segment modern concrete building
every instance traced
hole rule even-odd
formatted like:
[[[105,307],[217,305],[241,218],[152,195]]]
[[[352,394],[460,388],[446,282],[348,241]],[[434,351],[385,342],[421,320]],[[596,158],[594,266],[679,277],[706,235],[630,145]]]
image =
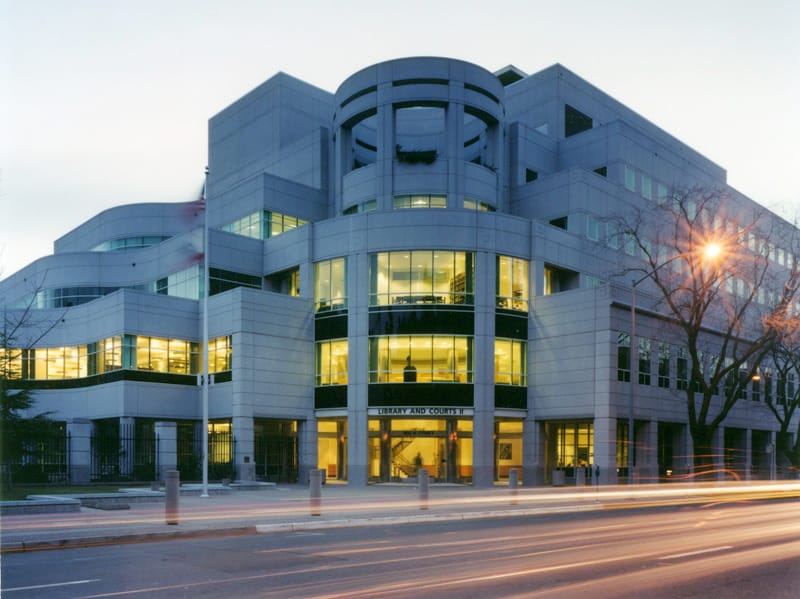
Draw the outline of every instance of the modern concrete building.
[[[648,269],[637,252],[615,240],[614,218],[661,203],[677,188],[690,185],[727,190],[732,214],[758,206],[726,186],[726,171],[559,64],[529,76],[511,65],[495,73],[469,63],[443,58],[407,58],[374,65],[352,75],[332,94],[280,72],[210,119],[206,212],[197,204],[140,204],[110,208],[56,241],[53,253],[5,279],[0,286],[8,311],[33,303],[37,320],[58,322],[42,340],[19,339],[18,375],[35,388],[36,409],[65,422],[74,439],[131,428],[137,455],[154,455],[159,469],[179,466],[184,480],[196,476],[202,405],[197,375],[202,369],[203,217],[208,219],[210,390],[209,433],[226,441],[209,452],[210,465],[230,463],[239,479],[306,480],[312,467],[355,485],[413,477],[423,467],[434,480],[490,485],[518,467],[526,484],[548,484],[559,467],[568,477],[597,476],[603,484],[627,479],[628,421],[635,419],[636,473],[643,481],[692,470],[685,394],[686,364],[679,338],[668,333],[649,279],[638,289],[638,378],[635,411],[631,416],[630,347],[631,268]],[[752,477],[767,465],[778,424],[762,400],[749,396],[730,412],[716,442],[739,456],[724,465]],[[73,478],[97,478],[96,451],[87,440],[71,448]],[[773,248],[776,267],[793,268],[796,247]],[[134,457],[116,456],[121,471],[135,469]],[[777,227],[793,228],[773,215]]]

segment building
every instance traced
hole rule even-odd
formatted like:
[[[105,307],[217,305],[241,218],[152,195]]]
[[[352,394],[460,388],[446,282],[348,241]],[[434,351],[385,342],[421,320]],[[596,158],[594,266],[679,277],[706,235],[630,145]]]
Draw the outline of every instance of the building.
[[[140,458],[162,469],[178,466],[184,479],[196,477],[202,406],[198,375],[202,370],[203,217],[208,218],[209,302],[209,420],[211,477],[304,481],[313,467],[354,485],[411,478],[421,466],[436,480],[490,485],[520,467],[526,484],[549,484],[559,469],[569,478],[587,474],[609,484],[628,476],[628,418],[635,418],[636,474],[644,481],[691,470],[691,444],[682,389],[687,366],[678,341],[663,340],[664,320],[646,280],[639,291],[639,382],[632,416],[629,361],[631,285],[624,268],[642,267],[640,255],[615,241],[609,217],[663,202],[675,188],[688,184],[728,189],[733,213],[758,206],[725,185],[726,171],[558,64],[529,76],[511,65],[495,73],[465,62],[442,58],[407,58],[374,65],[355,73],[331,94],[280,72],[210,119],[206,213],[196,204],[137,204],[107,210],[55,241],[55,251],[2,281],[0,291],[10,309],[33,301],[38,317],[61,321],[19,357],[15,371],[36,389],[37,409],[65,422],[73,440],[71,464],[73,479],[97,478],[96,450],[87,439],[105,431],[112,437],[130,429],[134,444],[111,460],[119,472],[133,473]],[[729,414],[716,443],[737,455],[722,465],[753,477],[766,467],[778,425],[763,401],[743,401]],[[777,267],[797,266],[796,247],[772,248]]]

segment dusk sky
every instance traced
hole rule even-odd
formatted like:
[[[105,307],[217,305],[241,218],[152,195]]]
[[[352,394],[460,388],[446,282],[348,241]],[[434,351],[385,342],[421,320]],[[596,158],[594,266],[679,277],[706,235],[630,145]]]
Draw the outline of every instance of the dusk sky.
[[[351,73],[379,61],[413,55],[446,56],[470,61],[494,71],[510,63],[529,74],[559,62],[727,170],[730,185],[791,221],[800,214],[800,193],[797,189],[800,155],[800,6],[796,0],[678,0],[540,1],[532,0],[458,1],[406,0],[402,2],[235,0],[0,0],[0,279],[52,251],[52,241],[104,209],[125,203],[186,201],[197,198],[207,160],[207,122],[210,117],[280,70],[331,92]]]

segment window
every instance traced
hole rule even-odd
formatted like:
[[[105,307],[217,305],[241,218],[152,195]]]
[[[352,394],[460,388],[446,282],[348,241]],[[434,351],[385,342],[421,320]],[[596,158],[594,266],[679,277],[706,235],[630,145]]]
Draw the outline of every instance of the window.
[[[522,386],[526,386],[527,382],[527,343],[523,341],[500,339],[496,339],[495,344],[495,384],[500,384]]]
[[[688,354],[686,348],[678,348],[677,352],[676,367],[677,390],[688,390]]]
[[[377,200],[373,199],[346,208],[343,212],[344,215],[348,215],[376,210],[377,208]]]
[[[607,177],[607,168],[606,166],[602,166],[597,168],[593,170],[593,172],[603,177]]]
[[[630,366],[631,362],[630,357],[630,334],[620,332],[618,335],[617,342],[618,364],[617,373],[618,381],[625,382],[630,382]]]
[[[298,266],[294,268],[279,272],[265,277],[265,289],[272,292],[279,293],[295,297],[300,297],[300,270]]]
[[[569,137],[590,129],[591,129],[593,125],[592,118],[569,105],[565,105],[565,119],[564,138]]]
[[[641,177],[641,187],[642,185],[641,193],[644,198],[650,200],[652,199],[652,181],[649,176],[642,174]]]
[[[497,306],[501,308],[527,312],[529,296],[528,261],[523,259],[507,256],[497,256],[497,279],[496,284],[497,294]]]
[[[526,168],[525,175],[525,182],[527,183],[535,181],[538,179],[538,172],[534,170]]]
[[[369,339],[369,383],[431,382],[440,383],[472,383],[472,346],[473,342],[472,337],[439,335],[415,335],[411,336],[395,336],[373,337]]]
[[[567,269],[550,264],[545,264],[544,275],[544,296],[580,288],[580,276],[578,272]]]
[[[226,371],[232,368],[231,360],[232,354],[231,339],[230,335],[209,340],[208,349],[209,347],[209,372],[214,373]]]
[[[638,352],[638,383],[644,385],[651,385],[651,343],[649,339],[639,337],[637,338]]]
[[[315,307],[317,312],[345,309],[347,305],[346,286],[346,258],[338,258],[315,263]]]
[[[447,197],[444,195],[433,195],[419,194],[417,195],[402,195],[394,196],[393,201],[393,207],[396,209],[419,208],[447,208]]]
[[[4,348],[0,348],[0,376],[9,379],[18,379],[22,378],[22,349]]]
[[[481,211],[494,212],[496,211],[495,207],[487,203],[481,201],[465,198],[462,206],[466,209]]]
[[[624,182],[625,188],[631,191],[636,192],[636,171],[629,166],[625,165],[624,170]]]
[[[292,216],[269,211],[259,211],[242,217],[221,227],[222,231],[257,239],[267,239],[308,223],[308,221]]]
[[[564,230],[568,230],[568,216],[563,216],[549,221],[549,224]]]
[[[600,237],[599,232],[600,228],[600,224],[597,219],[590,215],[586,215],[586,235],[589,240],[594,241],[599,241]]]
[[[91,251],[98,251],[102,252],[109,251],[122,251],[145,248],[158,244],[165,240],[170,238],[170,236],[138,236],[134,237],[122,238],[104,242],[94,247]]]
[[[316,386],[339,385],[346,385],[348,381],[348,343],[347,339],[320,342],[316,343]]]
[[[415,250],[413,251],[385,252],[370,255],[370,305],[443,304],[473,304],[474,253],[433,250]]]
[[[768,368],[764,368],[762,377],[763,381],[763,389],[764,399],[766,403],[772,403],[772,371]]]
[[[786,403],[786,386],[786,377],[785,372],[779,369],[777,373],[776,390],[776,400],[778,404],[783,405]]]
[[[670,377],[670,364],[671,350],[669,344],[663,343],[659,343],[658,348],[658,387],[668,389],[670,384],[669,375]]]

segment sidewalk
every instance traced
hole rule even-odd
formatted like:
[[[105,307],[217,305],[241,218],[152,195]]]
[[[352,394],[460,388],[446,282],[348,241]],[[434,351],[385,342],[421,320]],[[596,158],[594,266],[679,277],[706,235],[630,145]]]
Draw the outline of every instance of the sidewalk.
[[[82,507],[77,512],[40,514],[6,515],[1,519],[0,549],[3,553],[47,549],[221,535],[237,535],[344,527],[529,515],[603,508],[592,487],[574,488],[519,488],[515,495],[507,486],[482,489],[453,485],[430,485],[427,502],[421,498],[418,488],[413,484],[379,485],[357,488],[339,484],[324,485],[318,507],[312,504],[309,487],[305,485],[279,485],[261,490],[242,490],[223,495],[212,494],[206,498],[195,495],[181,495],[178,502],[177,524],[167,524],[166,504],[162,499],[152,502],[132,502],[123,506],[101,505],[102,509]]]

